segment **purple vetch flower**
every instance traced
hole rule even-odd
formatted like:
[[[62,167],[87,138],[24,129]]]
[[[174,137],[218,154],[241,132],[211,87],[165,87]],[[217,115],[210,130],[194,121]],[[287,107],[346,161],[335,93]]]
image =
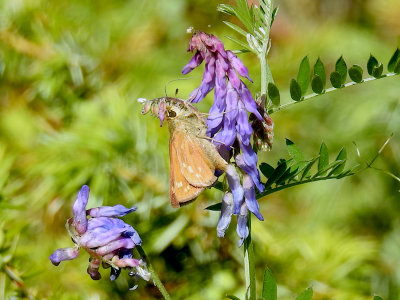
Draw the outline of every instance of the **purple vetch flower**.
[[[111,267],[110,279],[114,280],[119,276],[121,268],[129,268],[131,276],[137,275],[148,280],[150,275],[146,268],[145,261],[133,258],[133,248],[137,245],[141,245],[141,238],[134,228],[117,217],[121,217],[131,212],[136,210],[137,207],[127,208],[122,205],[108,206],[99,207],[86,210],[86,206],[89,198],[89,187],[84,185],[79,192],[76,200],[73,206],[73,217],[67,220],[66,227],[75,245],[70,248],[66,248],[58,249],[51,254],[49,258],[56,267],[62,261],[71,260],[79,256],[80,249],[83,249],[90,254],[90,261],[87,272],[93,280],[99,280],[101,277],[99,270],[100,264],[105,268]]]
[[[214,88],[214,101],[207,118],[208,136],[213,139],[221,154],[234,148],[242,152],[234,158],[237,164],[244,174],[243,179],[243,187],[237,188],[241,185],[240,179],[227,173],[228,182],[233,196],[233,203],[232,208],[223,201],[220,222],[228,224],[226,216],[228,210],[238,216],[238,234],[243,242],[248,233],[242,223],[245,219],[243,210],[249,209],[258,219],[263,220],[255,194],[255,186],[261,194],[265,188],[260,180],[260,175],[257,166],[257,155],[253,150],[251,143],[252,134],[257,148],[263,148],[265,144],[271,146],[273,123],[265,111],[265,107],[254,100],[249,90],[240,77],[246,78],[252,82],[248,70],[241,60],[233,52],[224,49],[223,43],[213,35],[198,31],[193,34],[189,44],[188,51],[192,52],[196,50],[195,54],[188,64],[183,68],[182,73],[187,74],[204,61],[205,67],[201,84],[190,94],[189,101],[196,103],[200,101]],[[218,229],[218,236],[223,236],[227,226],[222,226]],[[251,123],[249,120],[250,112]]]

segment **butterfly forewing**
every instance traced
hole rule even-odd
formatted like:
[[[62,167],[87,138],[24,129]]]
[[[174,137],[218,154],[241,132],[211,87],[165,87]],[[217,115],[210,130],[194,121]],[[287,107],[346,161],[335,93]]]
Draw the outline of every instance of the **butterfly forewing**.
[[[181,151],[177,150],[180,149],[184,135],[182,132],[178,132],[176,131],[170,138],[169,148],[170,152],[170,197],[171,203],[173,207],[178,207],[187,202],[194,200],[204,189],[204,187],[196,187],[190,184],[186,179],[182,173],[178,157]]]
[[[204,150],[201,144],[203,142],[209,143],[209,142],[197,137],[192,137],[188,135],[181,137],[180,136],[186,134],[182,132],[176,132],[177,150],[177,154],[181,171],[186,180],[192,185],[196,187],[209,187],[216,181],[215,168],[212,162],[206,155],[207,154]]]

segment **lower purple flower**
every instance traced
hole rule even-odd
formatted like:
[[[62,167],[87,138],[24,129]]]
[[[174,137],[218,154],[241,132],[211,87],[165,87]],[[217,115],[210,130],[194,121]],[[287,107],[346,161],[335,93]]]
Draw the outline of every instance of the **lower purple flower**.
[[[86,206],[89,198],[89,187],[84,185],[79,192],[76,200],[73,206],[73,217],[67,220],[66,227],[74,243],[74,247],[58,249],[51,254],[49,258],[54,265],[59,265],[61,261],[70,260],[74,259],[79,256],[80,249],[84,249],[90,256],[90,261],[87,272],[93,280],[99,280],[101,277],[99,270],[100,265],[106,268],[111,267],[110,279],[115,280],[119,275],[121,269],[129,268],[131,276],[137,275],[149,281],[150,274],[147,270],[145,262],[141,260],[133,258],[133,248],[137,245],[141,245],[141,240],[139,235],[133,227],[118,218],[136,210],[137,207],[127,208],[122,205],[108,206],[99,207],[86,210]]]

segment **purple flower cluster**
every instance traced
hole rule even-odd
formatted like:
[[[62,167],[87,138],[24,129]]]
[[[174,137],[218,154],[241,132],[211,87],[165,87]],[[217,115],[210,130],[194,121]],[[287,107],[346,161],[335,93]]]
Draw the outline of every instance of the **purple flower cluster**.
[[[89,187],[84,185],[79,192],[76,200],[73,206],[73,217],[68,219],[66,225],[68,231],[74,243],[74,247],[58,249],[51,254],[49,258],[53,264],[57,266],[62,261],[74,259],[79,256],[81,248],[90,254],[90,261],[87,271],[93,280],[99,280],[101,277],[99,270],[100,265],[106,268],[111,267],[110,279],[115,280],[119,275],[122,268],[135,268],[137,273],[130,272],[131,276],[139,274],[142,278],[148,280],[150,276],[143,261],[133,258],[133,248],[142,243],[140,236],[134,228],[118,218],[136,210],[137,207],[127,208],[122,205],[108,206],[99,207],[86,210],[86,206],[89,198]]]
[[[241,238],[240,245],[249,233],[246,223],[242,220],[247,220],[247,209],[251,211],[258,219],[263,220],[255,194],[255,185],[259,191],[263,193],[264,187],[260,180],[260,176],[257,166],[257,155],[253,150],[250,140],[253,133],[253,128],[248,117],[248,112],[252,114],[253,118],[262,124],[266,121],[258,110],[257,105],[247,87],[239,76],[244,77],[251,81],[248,70],[242,62],[233,52],[224,49],[223,43],[213,35],[198,31],[193,34],[190,41],[188,51],[192,52],[196,49],[196,52],[190,61],[182,70],[183,75],[188,73],[205,61],[205,68],[202,81],[199,87],[194,90],[189,97],[189,101],[196,103],[202,100],[214,88],[214,101],[207,120],[208,134],[213,139],[221,154],[228,152],[234,147],[239,147],[242,153],[235,157],[236,163],[245,174],[243,178],[243,193],[240,205],[235,204],[231,207],[230,202],[231,197],[230,193],[226,194],[223,201],[220,222],[217,230],[219,236],[223,236],[226,229],[229,225],[230,220],[227,216],[233,214],[238,215],[238,233]],[[230,183],[234,201],[237,198]],[[273,121],[269,119],[270,125]]]

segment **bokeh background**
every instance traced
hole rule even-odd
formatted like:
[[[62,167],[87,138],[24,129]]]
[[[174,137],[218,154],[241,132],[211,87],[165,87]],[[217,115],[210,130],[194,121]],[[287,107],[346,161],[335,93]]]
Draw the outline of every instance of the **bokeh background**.
[[[138,205],[138,211],[124,219],[140,232],[144,246],[161,278],[174,299],[223,299],[226,293],[244,296],[243,249],[238,247],[234,223],[223,240],[216,237],[217,212],[204,211],[205,207],[221,200],[221,192],[214,190],[206,191],[192,204],[178,210],[170,208],[168,196],[169,173],[167,128],[149,115],[141,116],[137,97],[151,98],[174,94],[177,88],[184,99],[201,81],[201,70],[196,70],[182,81],[181,69],[192,56],[186,52],[189,37],[185,29],[191,26],[215,34],[225,42],[228,49],[239,49],[223,36],[235,34],[221,21],[236,21],[216,11],[219,1],[199,0],[116,1],[96,0],[1,0],[0,5],[0,299],[159,299],[160,295],[154,286],[141,282],[137,291],[128,291],[129,279],[125,273],[115,282],[109,282],[107,269],[101,281],[92,281],[86,273],[88,256],[83,254],[77,259],[54,267],[47,258],[55,249],[72,245],[64,227],[79,188],[85,183],[91,187],[89,206],[123,204],[127,206]],[[400,184],[385,174],[370,170],[353,177],[305,185],[276,193],[259,201],[265,222],[253,221],[257,274],[260,288],[263,270],[268,265],[278,281],[279,299],[292,299],[307,286],[314,286],[314,299],[371,299],[374,293],[391,300],[400,299]],[[282,0],[275,3],[281,6],[271,33],[273,45],[268,60],[283,101],[289,101],[288,81],[295,76],[302,57],[308,55],[312,63],[320,56],[329,72],[342,54],[349,65],[359,64],[364,67],[371,52],[386,64],[400,41],[400,2],[396,0]],[[396,134],[375,165],[399,175],[400,157],[400,82],[397,76],[324,95],[272,115],[275,125],[275,139],[272,151],[262,155],[261,160],[275,166],[279,158],[287,157],[284,139],[289,138],[301,148],[307,158],[315,157],[323,140],[328,145],[333,159],[342,145],[346,147],[350,157],[357,161],[355,141],[363,159],[372,157],[392,132]],[[252,54],[239,56],[248,66],[255,83],[248,86],[256,93],[260,85],[258,61]],[[211,95],[198,107],[206,112],[212,101]]]

